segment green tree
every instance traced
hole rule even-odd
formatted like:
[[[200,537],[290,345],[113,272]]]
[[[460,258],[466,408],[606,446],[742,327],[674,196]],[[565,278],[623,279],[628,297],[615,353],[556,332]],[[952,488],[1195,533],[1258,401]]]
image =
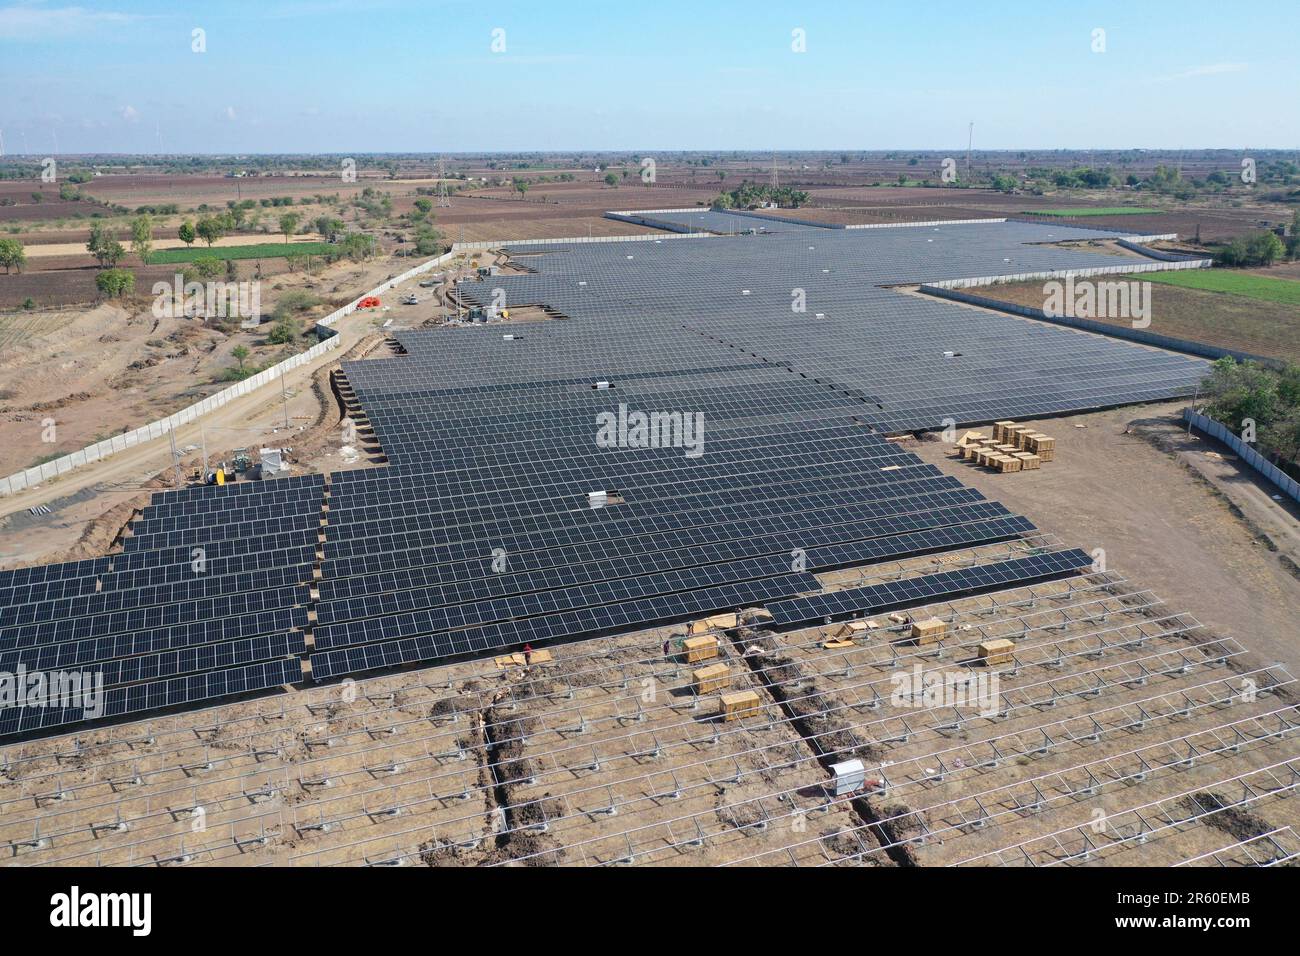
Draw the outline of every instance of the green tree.
[[[220,219],[212,217],[202,217],[197,224],[197,235],[206,242],[209,248],[226,234]]]
[[[316,218],[313,223],[316,232],[327,240],[337,233],[341,232],[345,226],[341,219],[327,215],[323,215]]]
[[[441,234],[430,227],[425,227],[418,232],[415,239],[416,254],[426,256],[436,255],[440,249]]]
[[[104,229],[103,225],[97,222],[92,224],[87,249],[97,259],[101,268],[114,266],[126,255],[126,250],[116,238],[114,234]]]
[[[286,244],[287,244],[291,236],[295,233],[301,217],[299,213],[284,213],[279,218],[279,231],[284,235]]]
[[[250,351],[245,345],[236,345],[231,351],[231,355],[236,359],[239,364],[240,373],[243,373],[245,360],[249,357]]]
[[[619,176],[613,172],[609,172],[604,176],[604,181],[608,186],[615,187],[619,184]]]
[[[281,345],[290,343],[301,333],[295,318],[286,315],[276,320],[267,335],[267,340],[270,344]]]
[[[191,246],[197,237],[193,224],[187,220],[182,223],[178,230],[178,238],[185,243],[187,247]]]
[[[111,268],[100,272],[96,277],[96,286],[101,293],[111,298],[119,298],[134,291],[135,276],[132,272],[123,269]]]
[[[147,213],[131,220],[131,242],[132,250],[140,259],[142,264],[147,265],[153,246],[152,237],[153,223],[152,219]]]
[[[10,238],[2,238],[0,242],[0,265],[4,266],[6,274],[9,274],[11,268],[16,268],[20,274],[26,261],[25,249],[19,240]]]
[[[196,273],[204,280],[212,280],[222,273],[223,269],[222,261],[219,257],[211,255],[203,255],[195,258],[192,264]]]

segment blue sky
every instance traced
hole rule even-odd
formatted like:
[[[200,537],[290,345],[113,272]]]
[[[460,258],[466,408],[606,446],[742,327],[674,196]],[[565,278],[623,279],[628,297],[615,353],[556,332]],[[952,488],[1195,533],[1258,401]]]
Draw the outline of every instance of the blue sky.
[[[974,121],[976,148],[1296,148],[1300,143],[1299,5],[1290,2],[1263,7],[1217,2],[1020,2],[733,2],[729,0],[489,3],[377,0],[227,0],[203,3],[108,0],[0,0],[0,125],[7,153],[102,152],[338,152],[607,149],[964,149],[968,122]],[[205,30],[207,52],[192,52],[192,30]],[[792,51],[795,29],[805,30],[806,52]],[[504,30],[504,52],[492,52],[493,30]],[[1105,52],[1093,52],[1096,29],[1104,30]]]

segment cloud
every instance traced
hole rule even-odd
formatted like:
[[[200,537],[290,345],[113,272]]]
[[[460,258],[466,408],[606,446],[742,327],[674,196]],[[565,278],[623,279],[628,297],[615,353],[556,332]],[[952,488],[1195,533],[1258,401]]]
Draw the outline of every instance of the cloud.
[[[21,3],[0,8],[0,39],[15,40],[43,40],[65,37],[73,34],[87,32],[113,25],[125,24],[140,19],[135,15],[121,12],[89,10],[80,6],[62,7],[48,7],[41,3]]]
[[[1249,68],[1248,64],[1223,62],[1223,63],[1208,64],[1195,67],[1176,74],[1159,78],[1163,82],[1171,82],[1203,76],[1207,76],[1243,72]]]
[[[228,106],[221,112],[221,116],[228,121],[235,121],[236,117],[236,112],[233,106]]]
[[[127,105],[118,110],[119,114],[124,121],[130,123],[135,123],[139,121],[139,113],[134,106]]]

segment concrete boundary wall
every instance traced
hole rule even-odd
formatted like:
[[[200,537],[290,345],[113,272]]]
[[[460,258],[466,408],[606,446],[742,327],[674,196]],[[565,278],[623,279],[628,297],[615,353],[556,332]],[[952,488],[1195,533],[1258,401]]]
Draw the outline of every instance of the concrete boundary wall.
[[[1122,238],[1116,239],[1116,244],[1126,249],[1155,260],[1166,262],[1200,261],[1201,257],[1186,254],[1172,253],[1149,248],[1141,243],[1165,239],[1176,238],[1176,234],[1169,236],[1155,236]]]
[[[1233,450],[1249,466],[1281,490],[1281,492],[1295,501],[1300,502],[1300,483],[1270,462],[1262,455],[1219,422],[1202,415],[1189,407],[1183,410],[1183,418],[1198,430],[1222,442]]]
[[[849,228],[843,224],[827,223],[781,215],[772,215],[749,210],[727,209],[723,210],[713,210],[721,213],[747,217],[763,221],[771,221],[818,228],[841,230]]]
[[[1147,272],[1208,268],[1213,264],[1208,258],[1174,262],[1152,262],[1074,269],[1050,270],[1013,274],[928,281],[923,285],[928,288],[947,289],[959,289],[1011,283],[1036,279],[1061,279],[1072,276],[1076,278],[1118,274],[1136,274]]]
[[[654,216],[634,213],[605,212],[604,218],[658,229],[674,233],[684,234],[692,232],[692,227],[668,220],[655,218]]]
[[[621,236],[513,240],[505,239],[456,243],[453,247],[453,253],[470,251],[528,246],[543,246],[585,243],[634,242],[659,241],[674,239],[699,238],[716,238],[715,233],[699,233],[652,234]]]
[[[929,227],[948,225],[960,225],[1002,223],[1008,222],[1006,217],[999,218],[963,219],[938,220],[891,223],[879,223],[848,225],[843,227],[850,230],[867,229]]]
[[[162,437],[175,429],[198,420],[205,415],[280,378],[286,372],[309,363],[339,346],[338,335],[332,335],[308,349],[183,409],[167,417],[94,444],[43,464],[0,478],[0,497],[11,495],[143,443]],[[452,251],[423,263],[382,283],[316,323],[330,330],[341,319],[355,312],[361,299],[387,292],[395,286],[448,261],[457,252],[454,246]]]

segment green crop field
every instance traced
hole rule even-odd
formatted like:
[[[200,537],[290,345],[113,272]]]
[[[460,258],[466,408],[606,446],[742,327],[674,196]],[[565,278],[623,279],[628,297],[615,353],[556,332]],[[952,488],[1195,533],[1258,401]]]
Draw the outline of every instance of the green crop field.
[[[238,260],[264,258],[277,258],[295,254],[312,255],[323,255],[331,251],[339,251],[339,247],[325,242],[281,243],[215,247],[198,246],[187,248],[156,250],[149,257],[150,264],[165,264],[188,263],[201,256],[210,256],[220,259],[233,259]]]
[[[1174,272],[1146,273],[1132,278],[1205,291],[1237,295],[1279,304],[1300,306],[1300,281],[1268,277],[1245,273],[1216,269],[1201,269]]]
[[[1069,208],[1042,210],[1028,210],[1021,213],[1028,215],[1063,217],[1113,216],[1124,215],[1159,214],[1164,211],[1150,207],[1091,207]]]

